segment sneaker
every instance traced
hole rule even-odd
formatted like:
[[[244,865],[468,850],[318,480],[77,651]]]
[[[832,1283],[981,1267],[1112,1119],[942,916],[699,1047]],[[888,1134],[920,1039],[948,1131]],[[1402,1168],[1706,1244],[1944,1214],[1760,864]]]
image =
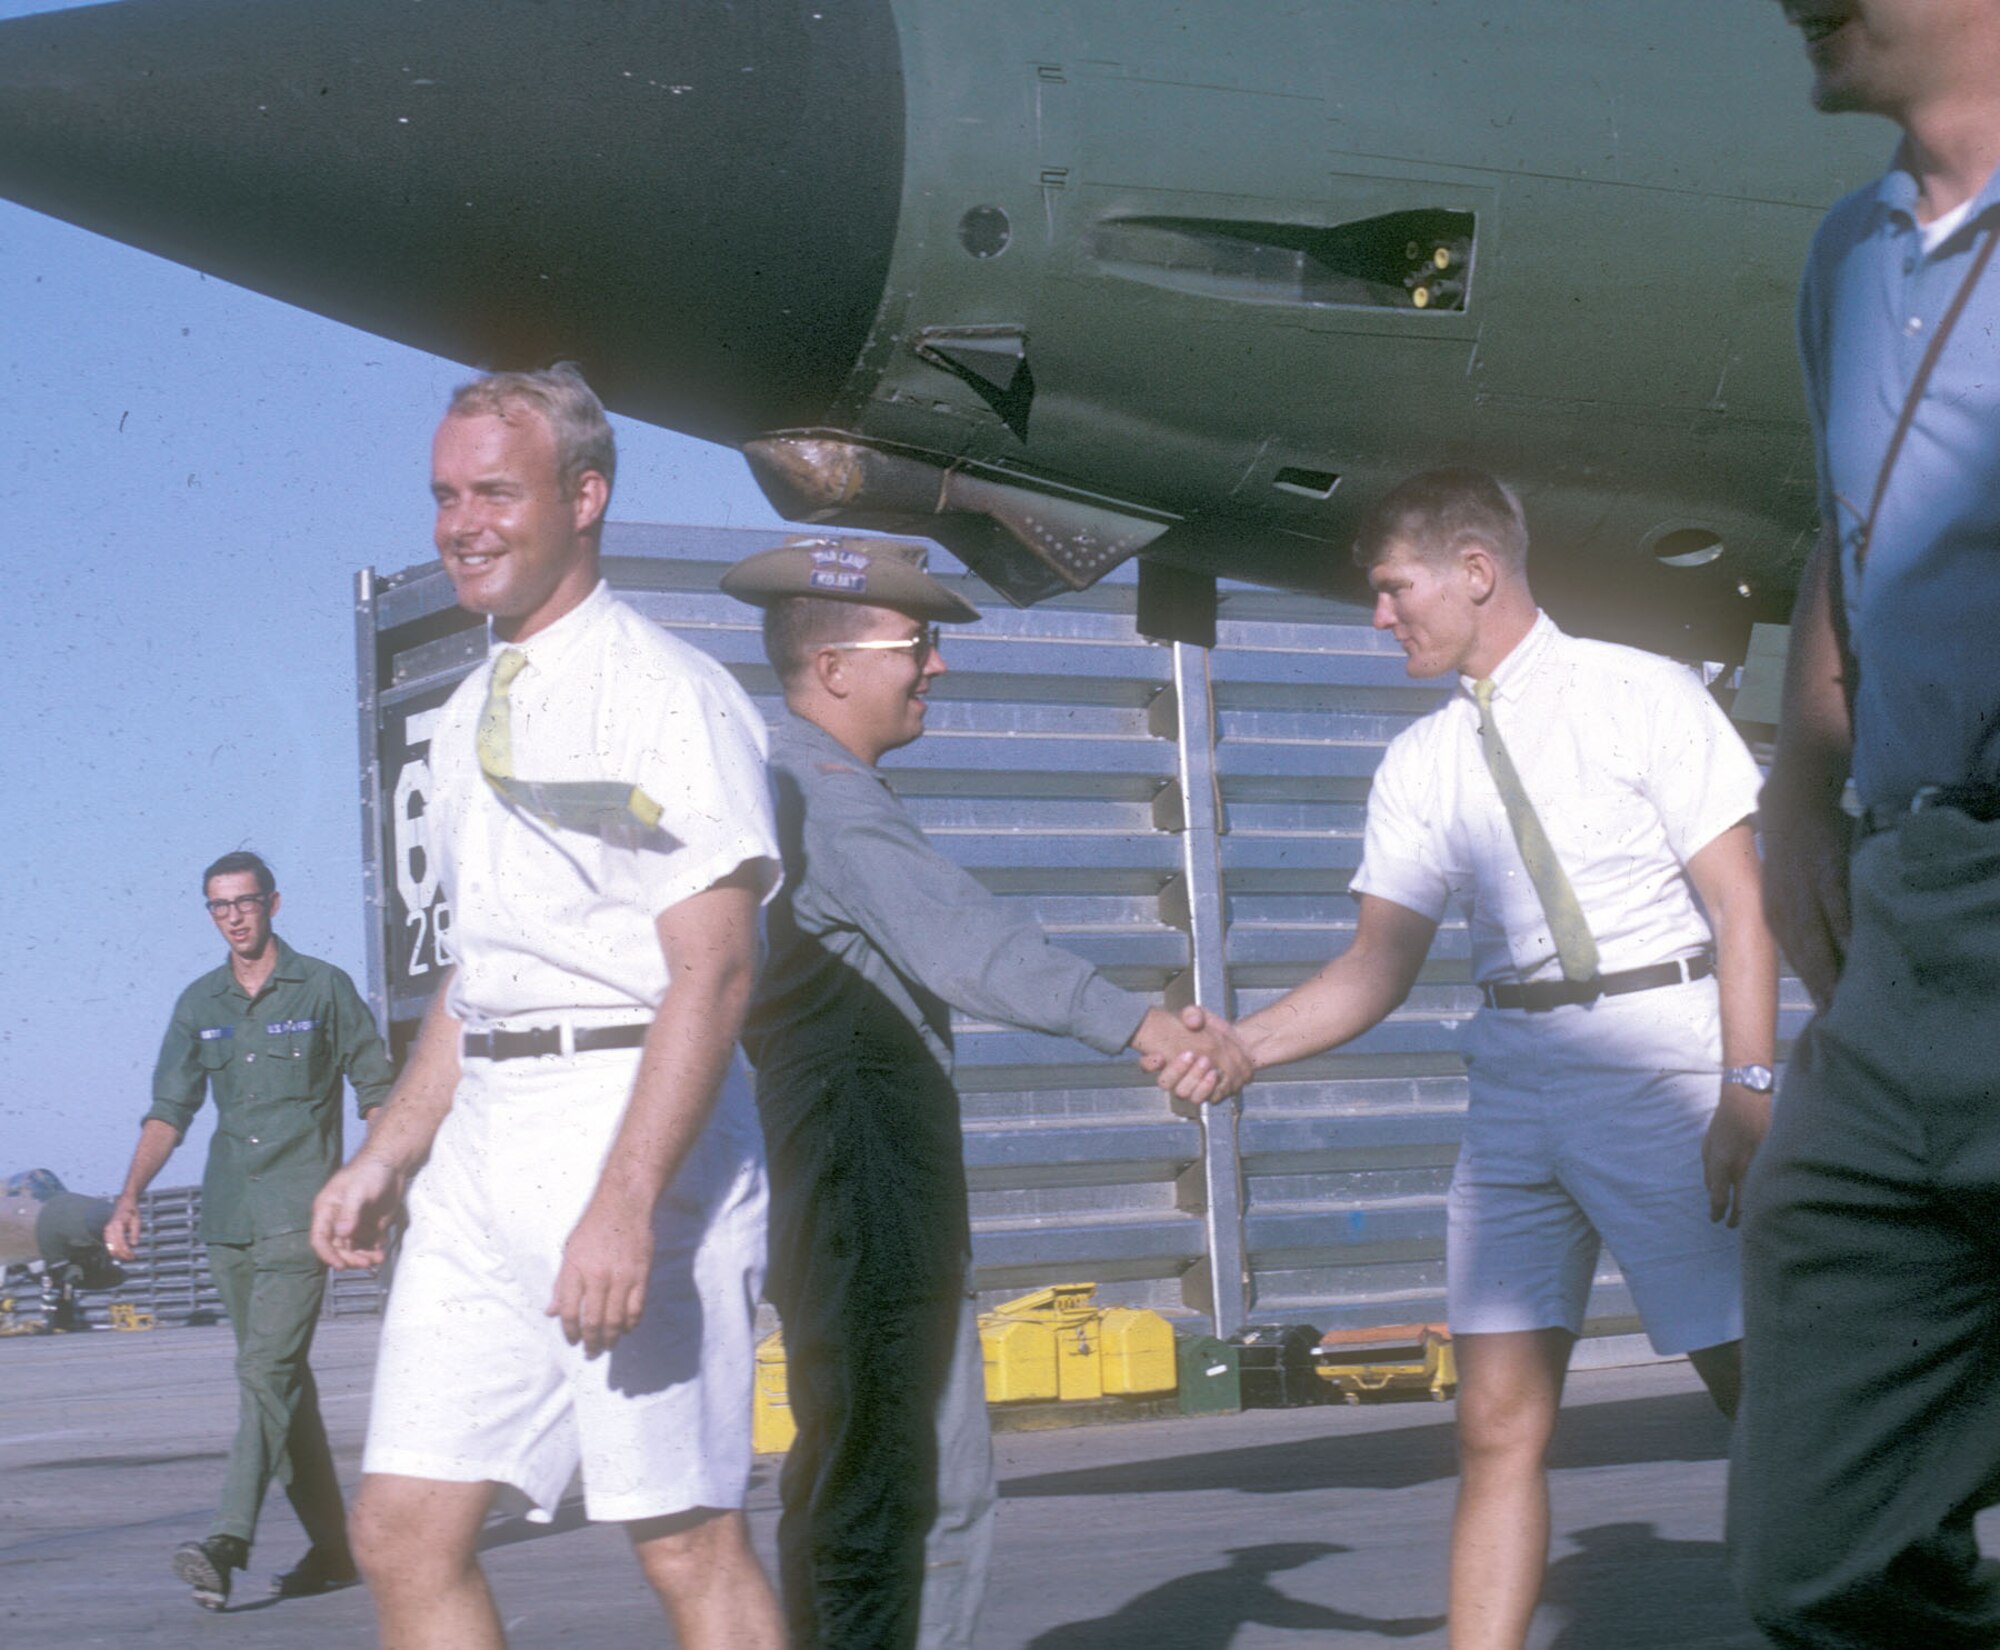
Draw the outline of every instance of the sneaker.
[[[177,1547],[171,1557],[174,1574],[193,1588],[193,1601],[202,1608],[219,1611],[225,1607],[231,1590],[231,1570],[245,1568],[248,1557],[248,1546],[240,1537],[216,1535],[197,1542],[186,1542]]]
[[[270,1589],[271,1595],[278,1598],[298,1598],[314,1596],[354,1585],[359,1579],[358,1572],[350,1554],[344,1550],[334,1550],[315,1543],[295,1567],[274,1577]]]

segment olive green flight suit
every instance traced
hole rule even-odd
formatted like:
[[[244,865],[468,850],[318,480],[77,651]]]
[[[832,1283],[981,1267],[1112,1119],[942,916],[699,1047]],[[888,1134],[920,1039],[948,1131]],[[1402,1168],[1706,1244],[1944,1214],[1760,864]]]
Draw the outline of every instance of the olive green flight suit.
[[[275,940],[278,963],[254,999],[246,995],[227,963],[195,980],[177,1001],[155,1070],[153,1104],[147,1115],[185,1132],[208,1091],[215,1097],[218,1121],[204,1174],[200,1234],[238,1342],[239,1420],[213,1533],[253,1541],[262,1498],[273,1475],[280,1479],[311,1542],[345,1551],[344,1510],[308,1359],[325,1287],[325,1269],[311,1250],[308,1234],[313,1197],[342,1161],[342,1076],[353,1084],[362,1117],[386,1097],[394,1074],[375,1023],[347,974]]]

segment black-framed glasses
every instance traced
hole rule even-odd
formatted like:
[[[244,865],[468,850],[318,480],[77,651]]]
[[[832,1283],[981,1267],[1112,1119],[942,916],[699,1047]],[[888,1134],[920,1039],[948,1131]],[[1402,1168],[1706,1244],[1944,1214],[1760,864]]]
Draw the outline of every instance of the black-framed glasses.
[[[218,920],[230,914],[245,915],[267,906],[272,896],[266,892],[225,899],[209,899],[204,902],[207,913]]]
[[[890,640],[870,640],[824,644],[832,649],[843,651],[886,651],[909,650],[919,669],[934,654],[939,651],[941,644],[941,626],[932,623],[913,637]]]

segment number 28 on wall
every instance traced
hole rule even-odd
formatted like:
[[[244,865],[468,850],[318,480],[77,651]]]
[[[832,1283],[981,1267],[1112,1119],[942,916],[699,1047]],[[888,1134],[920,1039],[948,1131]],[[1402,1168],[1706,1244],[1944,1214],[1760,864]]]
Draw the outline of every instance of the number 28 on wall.
[[[454,960],[450,947],[450,905],[441,897],[436,864],[428,836],[427,807],[430,773],[426,755],[416,756],[404,763],[398,775],[391,810],[395,886],[404,911],[408,945],[406,973],[411,980],[451,966]],[[413,724],[408,735],[414,743],[419,733]]]

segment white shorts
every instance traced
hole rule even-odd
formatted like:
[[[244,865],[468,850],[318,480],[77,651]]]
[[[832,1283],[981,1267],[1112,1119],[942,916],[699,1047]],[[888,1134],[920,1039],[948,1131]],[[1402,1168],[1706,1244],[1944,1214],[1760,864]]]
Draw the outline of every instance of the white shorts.
[[[656,1250],[641,1323],[607,1353],[588,1360],[547,1313],[563,1247],[591,1194],[629,1096],[639,1052],[619,1050],[498,1062],[470,1058],[429,1160],[410,1191],[410,1224],[385,1315],[363,1470],[450,1482],[499,1482],[516,1486],[544,1511],[553,1510],[580,1465],[590,1519],[629,1522],[699,1507],[738,1508],[748,1487],[755,1314],[764,1269],[766,1196],[762,1147],[746,1066],[736,1058],[709,1126],[657,1211]]]
[[[1560,1328],[1581,1334],[1601,1237],[1618,1261],[1654,1350],[1673,1355],[1741,1339],[1742,1319],[1738,1234],[1709,1218],[1701,1161],[1702,1142],[1720,1092],[1720,1036],[1716,989],[1712,979],[1538,1013],[1488,1009],[1475,1020],[1468,1043],[1471,1094],[1466,1127],[1448,1198],[1447,1290],[1449,1326],[1464,1334]]]

